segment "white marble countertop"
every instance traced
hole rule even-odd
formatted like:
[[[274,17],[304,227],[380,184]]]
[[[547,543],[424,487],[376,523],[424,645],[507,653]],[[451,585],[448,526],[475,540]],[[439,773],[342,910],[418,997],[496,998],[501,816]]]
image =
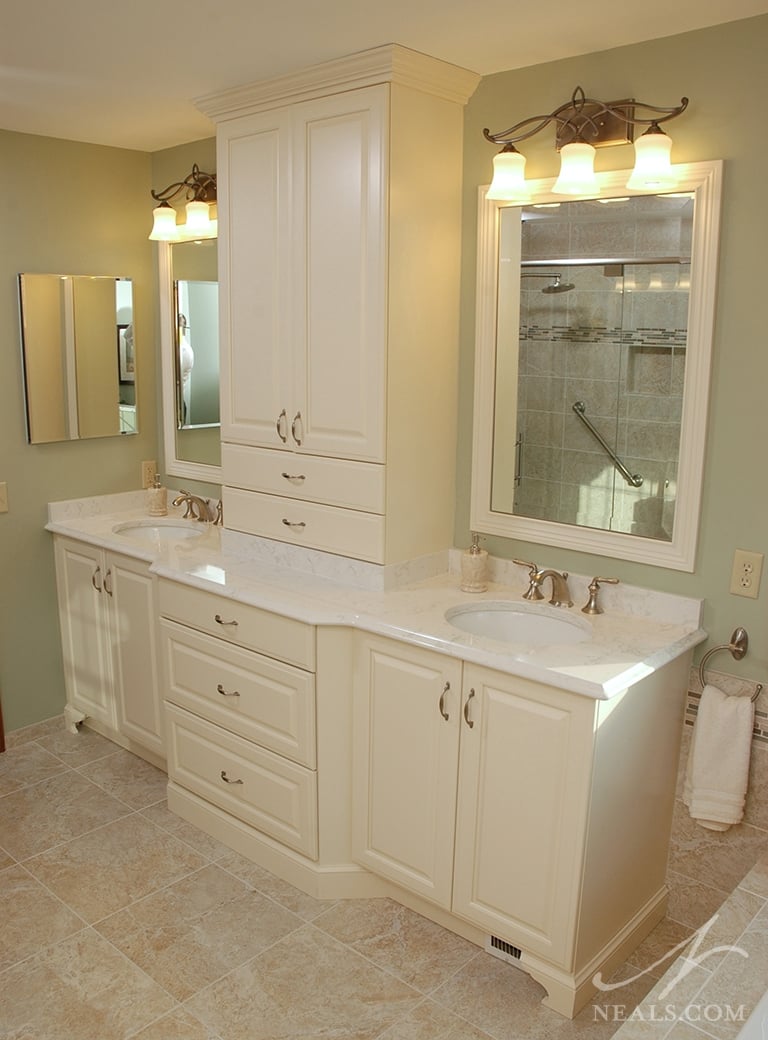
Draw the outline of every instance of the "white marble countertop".
[[[504,561],[494,561],[492,580],[486,593],[474,594],[459,591],[458,551],[395,569],[397,583],[390,587],[378,580],[382,569],[249,536],[206,525],[199,537],[158,545],[138,542],[112,529],[129,520],[148,520],[142,493],[132,493],[50,504],[47,530],[146,561],[159,577],[173,580],[316,625],[349,626],[436,650],[447,655],[599,699],[608,699],[707,639],[700,627],[701,601],[626,586],[604,587],[600,593],[606,613],[590,618],[578,609],[586,600],[589,578],[569,577],[574,608],[525,605],[520,597],[526,586],[525,571]],[[591,639],[577,644],[536,646],[501,642],[464,633],[444,618],[450,608],[484,601],[511,602],[536,611],[569,618],[590,631]]]

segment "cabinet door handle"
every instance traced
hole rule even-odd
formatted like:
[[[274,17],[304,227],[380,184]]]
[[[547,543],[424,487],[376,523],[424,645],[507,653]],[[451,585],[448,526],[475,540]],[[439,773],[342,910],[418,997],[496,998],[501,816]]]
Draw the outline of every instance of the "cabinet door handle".
[[[237,691],[228,692],[223,688],[222,684],[217,684],[217,692],[221,695],[225,697],[239,697],[240,693]]]
[[[245,782],[241,779],[233,779],[226,776],[226,771],[222,770],[220,774],[221,779],[226,783],[236,785],[241,785]]]
[[[106,572],[103,582],[103,587],[104,589],[110,597],[113,596],[111,567]]]
[[[293,528],[297,528],[302,529],[306,527],[306,522],[292,522],[285,518],[282,519],[282,524],[288,527]]]
[[[215,622],[223,626],[231,626],[238,627],[238,621],[236,620],[225,621],[219,614],[216,614],[214,618]]]
[[[306,480],[306,476],[302,474],[290,474],[284,471],[280,474],[287,480],[294,483],[302,483]]]
[[[473,728],[474,724],[474,720],[470,719],[469,712],[470,701],[475,697],[475,692],[474,688],[471,688],[468,696],[465,702],[463,711],[465,722],[469,728]]]
[[[297,412],[292,421],[291,428],[291,433],[295,442],[299,446],[301,446],[303,437],[303,431],[301,428],[303,425],[300,411]],[[301,436],[297,435],[297,425],[300,427]]]
[[[287,423],[287,416],[284,408],[280,413],[276,421],[276,431],[278,436],[283,443],[287,443],[287,433],[282,432]]]
[[[442,691],[439,702],[439,708],[442,718],[447,721],[449,720],[449,714],[445,709],[445,701],[446,695],[450,690],[450,682],[446,682]]]
[[[101,592],[103,587],[100,579],[101,571],[100,565],[99,567],[98,565],[92,575],[92,585],[97,592]]]

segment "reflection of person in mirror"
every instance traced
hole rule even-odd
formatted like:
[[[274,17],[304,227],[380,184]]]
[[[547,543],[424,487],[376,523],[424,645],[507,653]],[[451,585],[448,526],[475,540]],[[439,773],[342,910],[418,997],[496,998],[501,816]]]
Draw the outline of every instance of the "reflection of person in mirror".
[[[134,340],[133,324],[128,324],[124,329],[122,335],[125,349],[124,366],[124,370],[126,374],[134,375],[135,369]]]
[[[194,364],[194,353],[189,338],[189,329],[187,320],[184,314],[179,314],[179,334],[180,368],[183,413],[182,418],[183,423],[186,424],[190,403],[190,389],[191,375]]]

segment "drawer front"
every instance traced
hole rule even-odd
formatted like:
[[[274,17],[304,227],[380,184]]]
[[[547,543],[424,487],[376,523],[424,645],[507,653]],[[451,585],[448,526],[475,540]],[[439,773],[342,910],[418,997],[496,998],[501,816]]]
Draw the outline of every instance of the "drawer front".
[[[158,585],[160,614],[196,628],[222,639],[312,671],[315,667],[315,631],[313,626],[226,597],[222,597],[162,578]]]
[[[315,767],[315,698],[314,675],[247,650],[225,644],[220,640],[162,618],[160,623],[165,697],[174,703],[249,740],[311,768]]]
[[[168,746],[168,775],[176,783],[279,842],[313,859],[318,858],[316,774],[197,717],[173,705],[165,703]]]
[[[384,563],[384,516],[348,509],[344,509],[233,488],[224,487],[224,505],[225,523],[228,528],[277,540],[375,563]]]
[[[384,466],[379,464],[360,462],[222,443],[222,458],[223,484],[233,487],[335,506],[382,514],[385,508]]]

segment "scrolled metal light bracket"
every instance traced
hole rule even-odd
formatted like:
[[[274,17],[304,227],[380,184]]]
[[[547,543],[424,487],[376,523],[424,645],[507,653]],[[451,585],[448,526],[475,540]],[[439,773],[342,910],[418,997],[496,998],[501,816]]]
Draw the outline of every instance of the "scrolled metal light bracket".
[[[151,190],[151,196],[158,202],[167,204],[184,191],[187,201],[214,203],[217,199],[217,184],[216,175],[201,171],[197,164],[193,164],[191,173],[181,181],[175,182],[160,191]]]
[[[551,124],[555,124],[557,149],[576,141],[584,141],[596,147],[632,143],[635,127],[655,127],[681,114],[688,107],[689,99],[683,96],[679,105],[665,108],[630,99],[606,102],[587,97],[581,87],[577,85],[569,100],[547,115],[531,116],[502,131],[493,133],[487,128],[482,129],[484,137],[492,143],[510,146],[534,136]],[[638,116],[638,110],[653,114]]]

